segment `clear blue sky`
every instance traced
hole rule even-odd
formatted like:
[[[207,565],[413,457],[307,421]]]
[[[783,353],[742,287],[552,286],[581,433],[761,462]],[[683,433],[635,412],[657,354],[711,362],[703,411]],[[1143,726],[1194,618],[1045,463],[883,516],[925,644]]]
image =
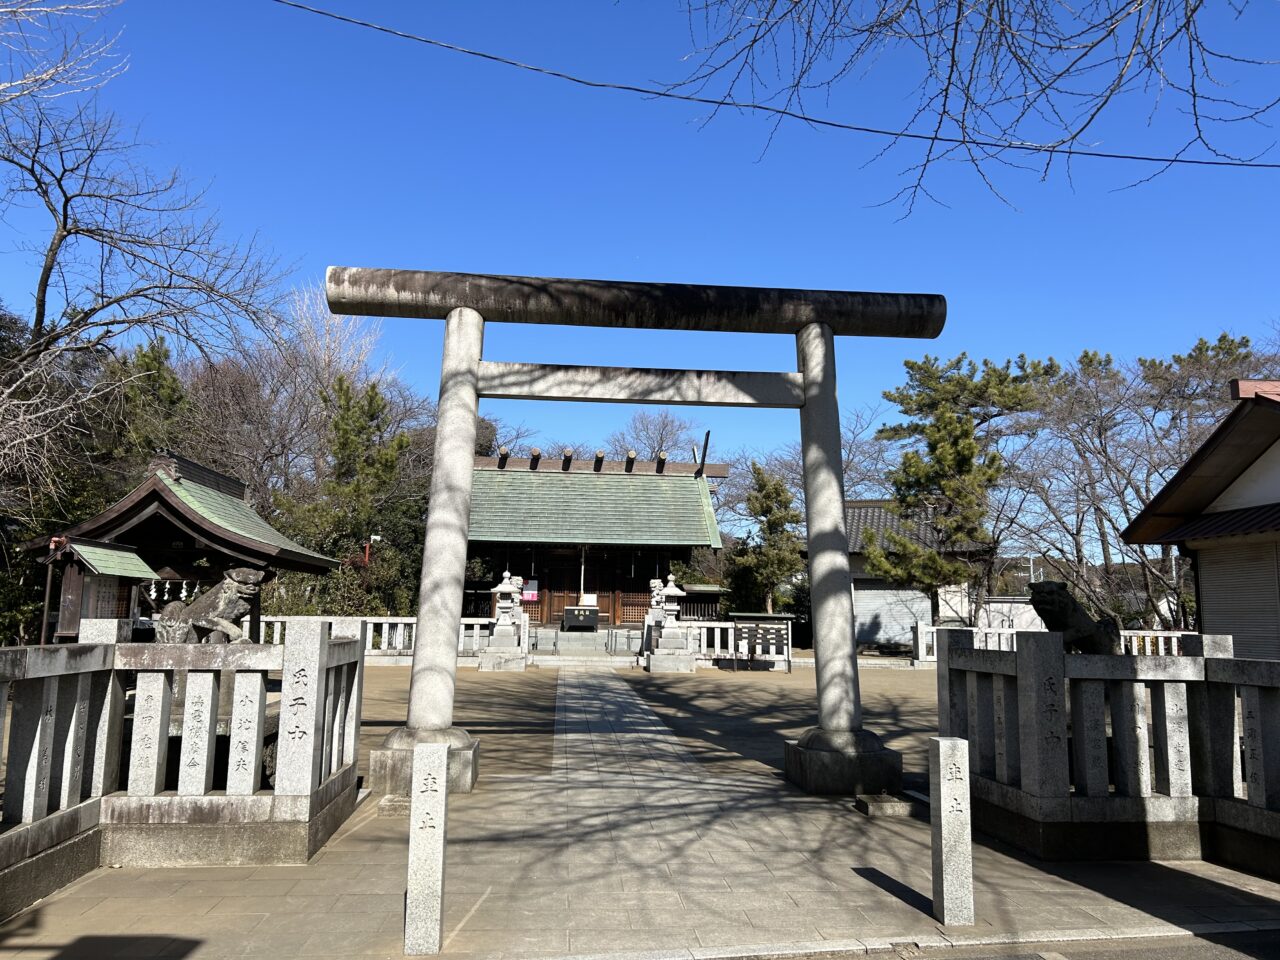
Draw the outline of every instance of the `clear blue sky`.
[[[882,143],[862,136],[787,124],[765,151],[769,121],[726,114],[704,125],[706,108],[591,90],[357,29],[258,0],[205,3],[128,0],[115,15],[130,68],[102,92],[104,103],[141,128],[159,164],[180,166],[193,180],[211,183],[210,198],[233,233],[256,233],[295,268],[296,283],[318,283],[328,263],[540,275],[943,293],[950,305],[947,329],[937,342],[843,339],[839,348],[842,405],[868,405],[901,379],[901,360],[924,353],[1071,357],[1088,347],[1123,356],[1168,354],[1222,330],[1262,337],[1279,316],[1275,232],[1280,219],[1280,171],[1173,170],[1145,187],[1117,191],[1146,168],[1079,160],[1073,181],[1011,173],[1003,182],[1017,209],[1000,204],[964,168],[943,169],[931,184],[950,206],[923,206],[903,221],[900,208],[875,206],[898,190],[907,153],[865,166]],[[680,78],[690,37],[677,0],[392,3],[315,0],[319,5],[414,32],[601,79],[645,84]],[[785,338],[490,325],[485,350],[488,358],[664,366],[783,369],[794,365],[794,346]],[[542,429],[548,439],[599,440],[632,413],[628,407],[488,402],[484,412]],[[853,122],[893,125],[911,109],[892,64],[812,111]],[[405,378],[435,395],[441,328],[437,321],[387,320],[383,348]],[[694,410],[721,449],[784,444],[797,432],[794,412]],[[1100,132],[1102,149],[1154,152],[1170,147],[1161,127],[1148,128],[1144,111],[1125,107]],[[1278,9],[1267,4],[1250,37],[1280,37]],[[0,291],[17,306],[24,285],[10,272]]]

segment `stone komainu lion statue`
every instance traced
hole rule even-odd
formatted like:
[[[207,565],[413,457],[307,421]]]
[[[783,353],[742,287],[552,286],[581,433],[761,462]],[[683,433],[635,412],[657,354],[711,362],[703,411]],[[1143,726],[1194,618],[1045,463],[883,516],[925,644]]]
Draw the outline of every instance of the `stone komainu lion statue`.
[[[1066,583],[1057,581],[1044,581],[1030,583],[1031,605],[1043,621],[1047,631],[1062,633],[1065,651],[1089,654],[1117,654],[1122,652],[1119,624],[1112,620],[1095,621],[1068,591]]]
[[[156,641],[162,643],[241,643],[250,641],[238,625],[250,611],[252,598],[258,594],[265,575],[263,571],[247,568],[234,568],[225,572],[223,581],[188,604],[178,601],[167,604],[162,610],[156,624]]]

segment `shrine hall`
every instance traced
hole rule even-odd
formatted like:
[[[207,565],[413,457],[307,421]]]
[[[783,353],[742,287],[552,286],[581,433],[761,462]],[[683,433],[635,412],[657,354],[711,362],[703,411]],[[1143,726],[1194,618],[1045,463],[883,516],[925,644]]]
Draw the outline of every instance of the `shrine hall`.
[[[535,449],[530,457],[476,457],[474,469],[464,616],[490,616],[492,586],[505,570],[524,579],[523,608],[534,624],[561,623],[566,606],[589,605],[597,607],[599,625],[642,624],[650,605],[650,580],[666,578],[673,562],[688,562],[695,548],[721,549],[722,544],[712,501],[713,483],[728,476],[726,464],[605,459],[602,451],[584,458],[561,453],[549,458]],[[687,601],[706,604],[710,613],[718,603],[719,595]]]

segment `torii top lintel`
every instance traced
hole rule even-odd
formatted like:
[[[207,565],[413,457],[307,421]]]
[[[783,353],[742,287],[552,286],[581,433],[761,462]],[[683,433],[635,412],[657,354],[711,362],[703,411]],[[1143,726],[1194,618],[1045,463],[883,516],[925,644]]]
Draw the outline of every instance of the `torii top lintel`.
[[[815,320],[826,324],[835,335],[910,338],[932,338],[939,335],[946,321],[946,298],[936,294],[908,294],[569,279],[332,266],[327,269],[327,300],[333,313],[397,317],[442,318],[455,307],[471,307],[489,321],[617,327],[763,333],[794,333]]]

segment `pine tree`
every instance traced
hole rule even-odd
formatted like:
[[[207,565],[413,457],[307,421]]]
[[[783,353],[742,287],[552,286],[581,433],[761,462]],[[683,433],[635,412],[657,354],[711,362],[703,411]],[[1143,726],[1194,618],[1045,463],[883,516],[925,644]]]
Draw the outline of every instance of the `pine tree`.
[[[889,475],[894,493],[893,511],[919,532],[913,536],[887,532],[883,545],[873,535],[867,538],[867,570],[893,583],[922,589],[930,594],[933,617],[938,619],[938,591],[945,586],[968,583],[974,587],[975,601],[972,616],[976,619],[993,573],[998,546],[986,524],[990,494],[1004,475],[1005,465],[997,445],[1019,429],[1015,415],[1033,410],[1043,397],[1043,387],[1061,372],[1055,362],[1030,361],[1024,356],[1000,365],[984,359],[980,367],[963,354],[945,363],[933,357],[906,363],[908,383],[883,394],[911,420],[879,430],[879,438],[909,443],[898,468]]]
[[[402,458],[411,441],[404,433],[391,431],[388,403],[375,381],[360,389],[343,376],[338,377],[325,401],[330,416],[328,448],[323,477],[314,491],[277,499],[282,528],[305,544],[343,561],[341,569],[322,576],[282,575],[265,597],[274,611],[289,613],[385,614],[390,610],[409,610],[413,599],[409,588],[412,560],[421,550],[421,516],[414,512],[409,498],[395,496]],[[364,547],[375,533],[383,538],[365,561]]]
[[[793,505],[793,496],[782,478],[769,472],[753,461],[751,466],[753,486],[746,498],[747,510],[758,527],[741,541],[733,557],[735,592],[740,599],[755,603],[763,602],[766,612],[773,613],[777,589],[803,570],[800,540],[794,529],[803,519]]]

